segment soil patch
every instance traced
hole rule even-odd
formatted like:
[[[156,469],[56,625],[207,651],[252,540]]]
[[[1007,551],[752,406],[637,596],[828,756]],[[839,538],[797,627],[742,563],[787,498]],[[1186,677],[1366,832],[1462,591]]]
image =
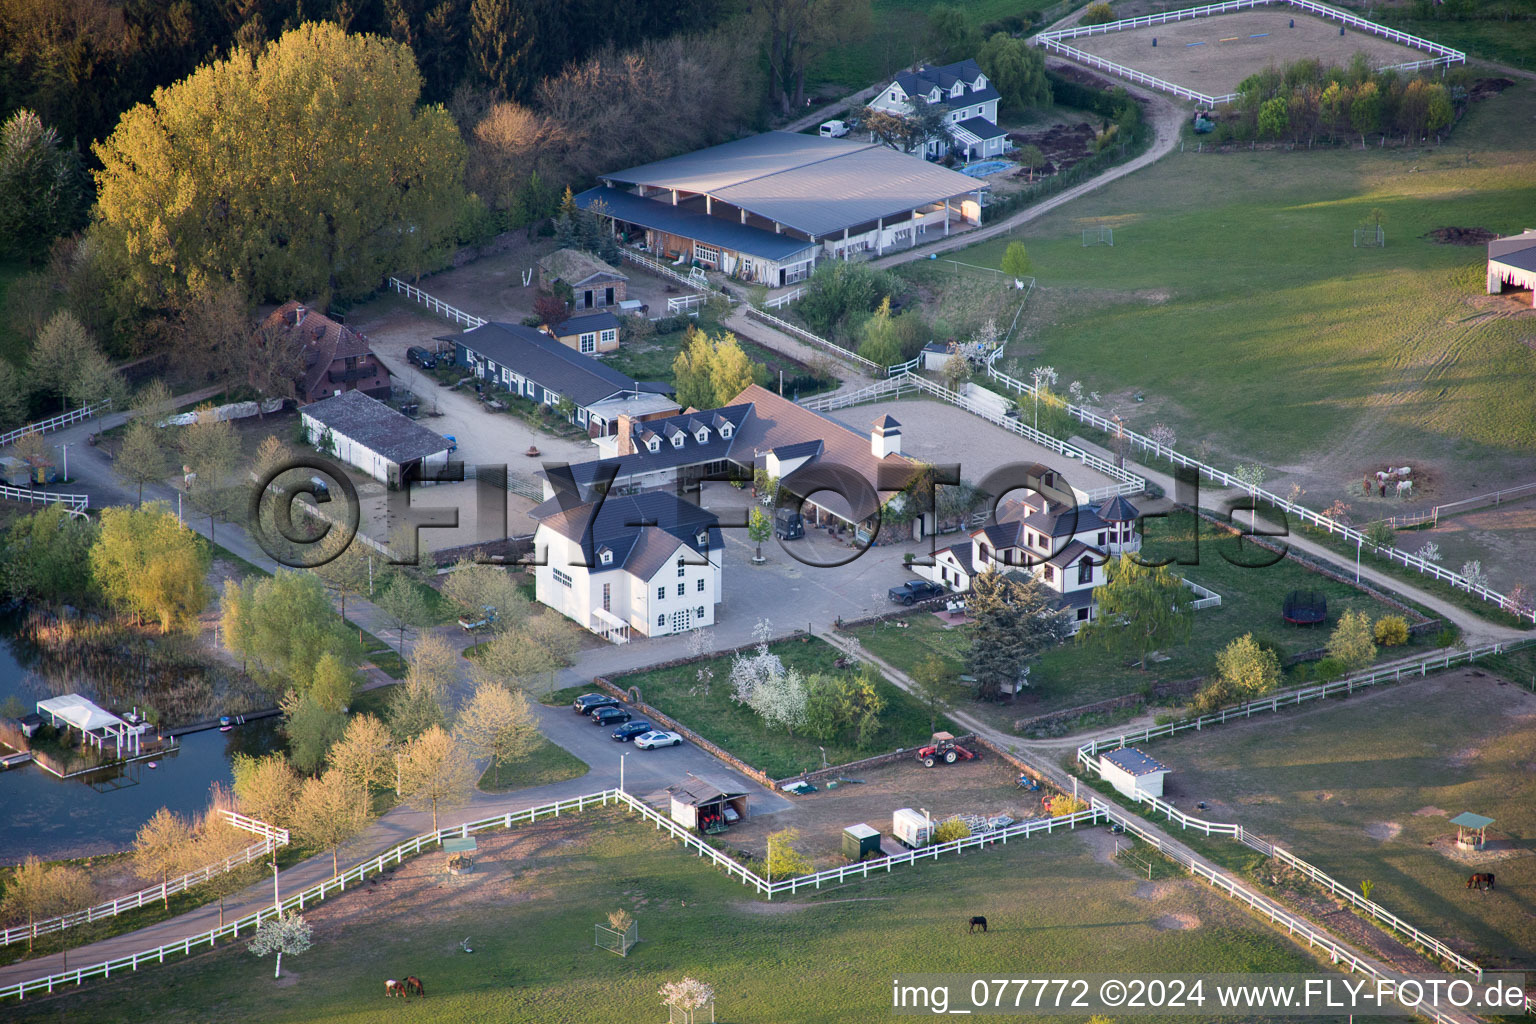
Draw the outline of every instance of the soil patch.
[[[1479,79],[1469,91],[1469,100],[1476,101],[1496,95],[1515,84],[1511,79],[1499,77]]]
[[[1487,228],[1450,226],[1436,228],[1422,236],[1441,244],[1469,246],[1483,245],[1498,237],[1497,233]]]
[[[1448,812],[1443,809],[1433,805],[1428,805],[1413,812],[1415,816],[1447,816]]]
[[[890,898],[880,897],[869,897],[834,900],[818,900],[803,902],[777,902],[741,901],[732,904],[733,908],[744,913],[766,916],[780,916],[824,905],[853,902],[882,901],[889,901]]]
[[[1512,840],[1495,838],[1487,840],[1481,850],[1464,849],[1457,844],[1455,835],[1448,834],[1434,839],[1429,845],[1444,856],[1470,866],[1480,866],[1517,857],[1533,855],[1533,851],[1519,847]]]
[[[1178,884],[1167,881],[1159,882],[1142,882],[1137,885],[1133,894],[1136,898],[1153,902],[1160,901],[1174,894]]]
[[[1429,972],[1437,970],[1437,965],[1418,954],[1375,925],[1321,897],[1288,893],[1288,902],[1294,903],[1304,915],[1345,941],[1364,948],[1396,969],[1405,972]]]
[[[1388,841],[1396,837],[1401,831],[1401,826],[1396,822],[1386,821],[1388,822],[1375,822],[1366,825],[1364,831],[1370,837],[1379,841]]]
[[[1185,913],[1161,915],[1151,922],[1153,929],[1160,931],[1174,931],[1191,930],[1197,928],[1201,925],[1201,921],[1196,915]]]
[[[1034,171],[1035,177],[1044,177],[1068,170],[1092,154],[1097,134],[1092,125],[1085,123],[1067,125],[1054,125],[1042,130],[1009,132],[1008,137],[1017,147],[1032,145],[1039,149],[1046,162]],[[1009,176],[1028,179],[1030,174],[1028,169],[1022,168]]]

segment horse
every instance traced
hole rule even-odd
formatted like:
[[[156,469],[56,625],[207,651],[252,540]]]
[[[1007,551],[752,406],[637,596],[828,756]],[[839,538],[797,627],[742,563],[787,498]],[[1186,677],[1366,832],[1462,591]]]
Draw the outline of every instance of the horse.
[[[414,976],[408,976],[403,983],[404,987],[408,990],[414,991],[417,996],[425,997],[424,987],[420,979]]]
[[[1488,873],[1475,873],[1470,876],[1466,883],[1466,888],[1470,889],[1476,888],[1480,891],[1485,889],[1490,890],[1495,889],[1495,874],[1490,872]]]
[[[984,933],[988,931],[987,919],[983,916],[973,916],[969,922],[969,926],[968,933],[974,933],[978,927]]]
[[[386,997],[398,996],[402,998],[408,998],[406,987],[403,983],[395,979],[387,979],[385,985]]]

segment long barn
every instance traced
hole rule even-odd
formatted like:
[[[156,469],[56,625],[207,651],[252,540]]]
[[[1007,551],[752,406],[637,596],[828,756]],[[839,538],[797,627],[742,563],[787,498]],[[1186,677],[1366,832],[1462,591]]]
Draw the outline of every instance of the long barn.
[[[808,278],[817,260],[904,249],[980,221],[985,184],[968,176],[875,143],[781,132],[771,132],[601,176],[603,184],[577,195],[576,204],[610,218],[615,229],[630,242],[642,241],[659,258],[682,267],[694,265],[774,288]]]

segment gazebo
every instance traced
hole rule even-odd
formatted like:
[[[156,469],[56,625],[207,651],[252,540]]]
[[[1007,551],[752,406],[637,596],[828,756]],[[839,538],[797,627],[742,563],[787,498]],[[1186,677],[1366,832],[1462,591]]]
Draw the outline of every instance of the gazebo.
[[[140,753],[142,736],[148,725],[136,716],[131,720],[110,713],[83,696],[72,693],[36,702],[37,711],[47,716],[53,725],[79,730],[84,741],[104,752],[108,741],[114,744],[116,757],[130,757]]]
[[[1453,817],[1450,823],[1458,827],[1457,845],[1463,849],[1480,850],[1486,842],[1486,828],[1493,824],[1495,819],[1468,811]]]

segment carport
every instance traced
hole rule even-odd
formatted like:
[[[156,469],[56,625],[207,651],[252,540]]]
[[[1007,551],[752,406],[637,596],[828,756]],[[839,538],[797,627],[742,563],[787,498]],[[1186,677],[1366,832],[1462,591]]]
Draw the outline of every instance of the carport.
[[[709,779],[690,773],[687,780],[668,788],[672,819],[683,826],[709,833],[726,831],[728,823],[727,808],[733,813],[738,821],[746,819],[748,798],[745,792],[727,787]]]

